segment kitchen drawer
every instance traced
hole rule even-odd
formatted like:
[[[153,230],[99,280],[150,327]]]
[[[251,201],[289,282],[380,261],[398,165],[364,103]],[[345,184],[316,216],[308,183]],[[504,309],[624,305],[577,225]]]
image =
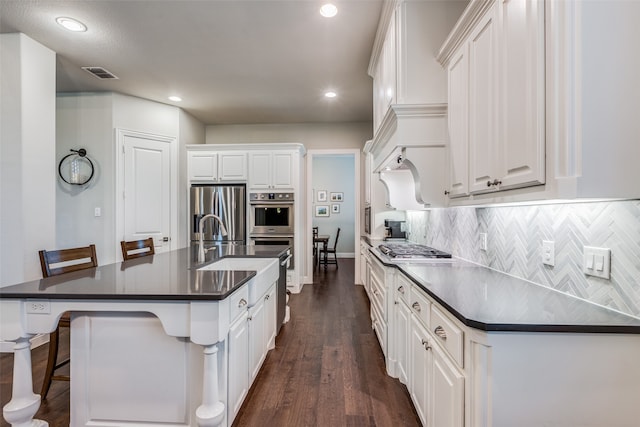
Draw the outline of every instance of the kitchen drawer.
[[[395,292],[399,297],[406,305],[410,305],[411,297],[411,284],[409,280],[401,274],[397,274],[397,281],[395,287]]]
[[[430,330],[435,337],[435,339],[451,356],[458,364],[461,367],[463,367],[463,350],[464,334],[462,330],[446,317],[444,313],[434,306],[431,309],[431,313]]]
[[[384,306],[385,308],[384,302],[385,304],[384,299],[382,295],[376,290],[374,289],[372,293],[371,303],[371,307],[375,307],[378,313],[378,318],[382,320],[384,320],[385,319],[384,314]]]
[[[378,319],[374,321],[372,326],[380,344],[382,351],[386,358],[387,353],[386,340],[386,323]]]
[[[416,287],[412,287],[410,294],[410,303],[408,304],[412,311],[420,320],[427,329],[429,329],[430,316],[431,304],[430,302],[421,290]]]
[[[385,276],[385,268],[375,256],[371,256],[370,258],[371,262],[371,267],[373,275],[374,274],[380,278],[384,278]]]
[[[229,296],[229,322],[232,323],[239,316],[248,309],[249,293],[249,289],[247,285],[243,285],[242,287]]]

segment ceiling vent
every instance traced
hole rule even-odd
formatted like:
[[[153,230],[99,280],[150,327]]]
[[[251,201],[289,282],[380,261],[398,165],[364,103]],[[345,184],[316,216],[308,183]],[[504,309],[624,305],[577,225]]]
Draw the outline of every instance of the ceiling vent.
[[[96,77],[100,79],[117,79],[119,78],[109,71],[101,67],[82,67],[82,69],[88,72]]]

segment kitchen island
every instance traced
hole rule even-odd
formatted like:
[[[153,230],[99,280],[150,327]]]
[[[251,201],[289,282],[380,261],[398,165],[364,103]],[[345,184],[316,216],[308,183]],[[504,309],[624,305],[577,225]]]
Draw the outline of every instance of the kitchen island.
[[[373,242],[363,241],[361,252],[366,256],[365,287],[371,301],[372,325],[378,336],[386,361],[388,374],[406,384],[420,418],[425,425],[456,427],[469,426],[606,426],[626,427],[636,426],[640,391],[640,319],[586,301],[458,258],[433,260],[393,259],[380,252]]]
[[[230,425],[269,347],[274,345],[276,328],[275,293],[278,271],[278,258],[289,249],[283,246],[240,246],[220,245],[207,252],[205,262],[197,263],[197,245],[187,248],[20,284],[0,289],[0,339],[14,343],[14,366],[12,400],[3,408],[4,418],[13,425],[47,425],[46,421],[32,420],[40,404],[40,396],[32,392],[30,340],[36,334],[53,332],[63,312],[72,311],[71,334],[71,425],[138,425],[207,426]]]

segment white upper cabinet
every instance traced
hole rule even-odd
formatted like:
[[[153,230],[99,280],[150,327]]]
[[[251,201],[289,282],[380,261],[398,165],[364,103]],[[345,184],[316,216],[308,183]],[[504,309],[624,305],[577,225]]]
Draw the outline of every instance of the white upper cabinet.
[[[628,112],[640,109],[640,88],[633,77],[640,72],[640,51],[634,47],[639,36],[640,7],[630,2],[561,2],[546,0],[471,0],[439,52],[438,59],[447,70],[449,98],[448,132],[450,141],[449,205],[585,198],[640,198],[640,170],[634,160],[640,158],[640,144],[633,142],[640,133],[640,122]],[[468,178],[461,167],[468,161]]]
[[[491,192],[545,184],[545,138],[544,115],[545,109],[544,14],[542,1],[497,0],[488,4],[485,9],[468,8],[478,14],[475,19],[463,14],[462,22],[473,22],[466,31],[460,31],[464,36],[455,42],[448,40],[447,45],[458,44],[451,54],[445,52],[449,92],[450,182],[449,197]],[[463,167],[468,160],[468,177]]]
[[[250,170],[249,185],[250,189],[293,189],[295,172],[297,165],[295,161],[297,156],[294,152],[255,151],[249,153],[249,166]]]
[[[243,182],[247,180],[247,159],[245,153],[236,151],[228,152],[200,151],[190,151],[188,154],[188,172],[190,182],[195,183],[237,182]]]

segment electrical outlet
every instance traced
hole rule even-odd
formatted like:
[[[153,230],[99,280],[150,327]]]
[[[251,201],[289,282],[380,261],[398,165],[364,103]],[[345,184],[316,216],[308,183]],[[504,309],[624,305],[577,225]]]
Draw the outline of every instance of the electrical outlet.
[[[479,234],[480,242],[480,249],[484,251],[487,251],[487,233],[481,233]]]
[[[95,207],[94,210],[94,216],[96,217],[100,217],[101,215],[101,208],[99,207]]]
[[[542,260],[543,264],[551,266],[555,266],[555,252],[554,241],[542,241]]]
[[[49,301],[39,301],[35,300],[33,301],[27,301],[26,305],[26,309],[27,313],[32,314],[50,314],[50,305]]]
[[[611,250],[607,248],[601,248],[585,246],[583,248],[583,271],[585,274],[606,279],[610,279],[611,261]]]

